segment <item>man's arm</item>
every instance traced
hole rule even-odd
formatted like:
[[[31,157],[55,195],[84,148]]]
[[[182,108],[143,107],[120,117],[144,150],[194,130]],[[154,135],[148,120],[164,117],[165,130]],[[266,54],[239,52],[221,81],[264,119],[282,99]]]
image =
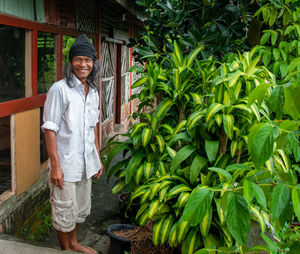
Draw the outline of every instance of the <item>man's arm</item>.
[[[101,168],[99,169],[98,173],[93,176],[97,179],[99,179],[103,172],[103,166],[101,160],[100,152],[99,139],[99,122],[98,122],[94,130],[95,134],[95,144],[99,158],[101,164]]]
[[[56,133],[53,131],[45,129],[44,132],[46,142],[46,146],[48,154],[50,158],[51,164],[51,171],[50,175],[51,181],[53,184],[61,189],[64,181],[64,175],[60,165],[57,150]]]

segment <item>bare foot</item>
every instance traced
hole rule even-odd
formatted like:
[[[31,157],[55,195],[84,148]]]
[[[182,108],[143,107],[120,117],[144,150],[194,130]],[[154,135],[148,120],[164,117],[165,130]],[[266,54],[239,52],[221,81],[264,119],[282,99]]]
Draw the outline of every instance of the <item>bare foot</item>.
[[[90,247],[84,247],[91,251],[90,253],[94,254],[98,254],[98,252],[94,249]]]
[[[85,247],[79,244],[80,243],[75,243],[77,244],[72,245],[69,250],[77,252],[86,253],[93,254],[97,254],[97,253],[94,249],[87,247]]]

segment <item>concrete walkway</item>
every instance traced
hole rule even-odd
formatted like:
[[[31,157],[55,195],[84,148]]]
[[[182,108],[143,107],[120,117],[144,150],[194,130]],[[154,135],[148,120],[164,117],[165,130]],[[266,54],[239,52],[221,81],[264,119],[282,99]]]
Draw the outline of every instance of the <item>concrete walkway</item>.
[[[98,180],[93,180],[92,195],[92,207],[91,214],[83,224],[79,225],[78,234],[78,240],[82,245],[91,247],[97,250],[101,254],[108,254],[110,239],[106,232],[107,227],[111,224],[118,223],[121,221],[119,211],[119,204],[116,196],[111,193],[111,190],[114,182],[112,179],[108,184],[104,175]],[[38,242],[34,241],[27,241],[25,242],[12,236],[0,234],[0,254],[37,254],[70,253],[76,253],[72,252],[61,251],[56,235],[56,231],[52,231],[48,238],[43,241]],[[113,165],[120,160],[120,155],[118,154],[112,164]]]

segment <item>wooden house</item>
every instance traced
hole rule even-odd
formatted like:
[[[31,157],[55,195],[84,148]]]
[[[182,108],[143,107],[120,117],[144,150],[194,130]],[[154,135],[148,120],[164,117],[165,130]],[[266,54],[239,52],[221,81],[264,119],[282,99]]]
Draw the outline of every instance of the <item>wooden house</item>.
[[[0,0],[0,150],[0,232],[14,232],[23,222],[24,218],[32,212],[31,207],[44,198],[42,194],[47,188],[47,155],[44,139],[40,129],[42,118],[43,107],[46,97],[46,93],[52,84],[63,77],[63,67],[67,60],[68,50],[75,37],[82,33],[87,34],[94,44],[101,64],[101,80],[99,89],[101,112],[100,143],[104,143],[107,138],[118,132],[126,130],[130,123],[127,117],[134,111],[135,103],[129,100],[132,93],[131,86],[136,77],[127,70],[134,64],[133,49],[126,46],[129,38],[137,37],[142,26],[142,13],[135,4],[135,0]]]

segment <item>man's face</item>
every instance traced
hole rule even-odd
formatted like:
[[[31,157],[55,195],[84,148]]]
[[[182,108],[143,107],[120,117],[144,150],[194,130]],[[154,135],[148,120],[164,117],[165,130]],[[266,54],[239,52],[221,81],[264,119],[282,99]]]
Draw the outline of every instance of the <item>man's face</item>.
[[[87,78],[92,71],[93,67],[93,60],[90,58],[86,56],[74,56],[72,60],[72,68],[73,72],[76,76],[82,83],[86,81]]]

